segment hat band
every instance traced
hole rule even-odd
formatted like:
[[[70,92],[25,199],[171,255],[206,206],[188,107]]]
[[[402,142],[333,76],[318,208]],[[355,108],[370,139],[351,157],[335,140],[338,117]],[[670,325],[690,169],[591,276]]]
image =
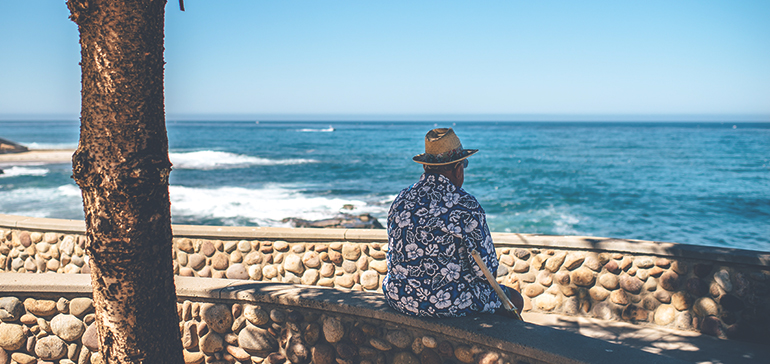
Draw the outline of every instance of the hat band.
[[[424,162],[431,163],[447,163],[463,157],[464,155],[462,146],[457,148],[449,151],[434,155],[432,154],[425,154]]]

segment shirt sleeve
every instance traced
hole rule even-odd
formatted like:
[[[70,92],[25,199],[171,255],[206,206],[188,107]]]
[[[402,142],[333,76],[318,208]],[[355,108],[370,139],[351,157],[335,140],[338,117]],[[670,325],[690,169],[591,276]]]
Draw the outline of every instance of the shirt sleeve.
[[[473,231],[469,231],[465,236],[464,240],[468,250],[469,259],[478,289],[478,295],[480,311],[485,312],[493,312],[502,305],[501,301],[490,284],[487,280],[479,266],[469,253],[474,250],[478,251],[481,258],[489,270],[493,277],[496,277],[499,265],[490,232],[486,222],[485,212],[477,202],[477,206],[470,214],[471,218],[464,228],[469,230],[473,227]]]
[[[468,201],[464,205],[468,206],[467,214],[461,223],[463,231],[463,242],[468,250],[468,254],[473,251],[478,251],[483,260],[489,269],[493,276],[495,276],[499,265],[490,232],[486,222],[485,212],[473,196],[467,195],[462,199]],[[476,265],[472,257],[469,257],[477,276],[483,277],[483,273]]]

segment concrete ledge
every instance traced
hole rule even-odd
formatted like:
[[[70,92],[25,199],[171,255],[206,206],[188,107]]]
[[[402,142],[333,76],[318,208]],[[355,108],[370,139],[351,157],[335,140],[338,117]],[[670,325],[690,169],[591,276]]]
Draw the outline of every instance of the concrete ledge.
[[[485,315],[452,319],[422,319],[406,316],[396,312],[387,305],[381,295],[336,289],[276,283],[246,283],[242,281],[199,278],[176,277],[177,292],[179,301],[188,299],[207,302],[252,303],[278,305],[293,309],[306,309],[357,317],[394,324],[404,330],[433,333],[438,336],[447,336],[466,344],[490,347],[518,356],[525,357],[536,363],[598,363],[621,362],[628,364],[641,363],[682,363],[679,359],[649,353],[636,349],[530,323],[524,323],[493,315]],[[46,274],[29,274],[1,273],[0,278],[0,295],[36,296],[57,293],[63,296],[90,295],[90,277],[86,275],[70,275],[58,274],[55,282]]]
[[[458,341],[491,346],[497,349],[549,363],[604,363],[615,361],[649,363],[678,362],[670,358],[660,357],[625,347],[567,332],[513,320],[494,315],[486,315],[448,319],[422,319],[403,315],[390,308],[380,294],[307,286],[272,283],[243,283],[239,281],[234,281],[220,291],[220,298],[242,301],[277,304],[294,307],[299,307],[367,318],[396,324],[400,327],[421,330],[449,336]],[[629,361],[625,356],[641,355]]]
[[[0,273],[0,293],[5,294],[29,294],[33,293],[52,294],[57,293],[86,294],[90,296],[92,292],[90,275],[86,274],[63,274],[55,273],[33,274],[5,273]]]
[[[760,267],[770,267],[770,252],[765,252],[746,250],[628,239],[575,236],[557,236],[533,234],[507,233],[491,233],[496,247],[544,247],[557,249],[629,253],[636,254],[651,254],[659,256],[707,260]],[[387,242],[386,230],[288,228],[172,225],[174,236],[193,238],[247,240],[261,239],[270,240],[283,240],[291,242]],[[37,218],[0,214],[0,228],[9,228],[84,234],[85,226],[84,221],[43,218]]]
[[[46,231],[57,231],[67,233],[74,233],[83,234],[85,231],[85,225],[84,221],[76,220],[55,219],[45,218],[39,218],[0,214],[0,227]]]

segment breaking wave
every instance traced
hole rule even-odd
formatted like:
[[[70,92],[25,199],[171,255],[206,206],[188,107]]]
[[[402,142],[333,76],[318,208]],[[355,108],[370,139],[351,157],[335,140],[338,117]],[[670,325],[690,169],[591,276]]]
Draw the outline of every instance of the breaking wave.
[[[170,153],[169,157],[175,168],[180,169],[195,169],[202,170],[225,169],[243,168],[253,166],[293,165],[315,163],[319,162],[312,159],[270,159],[226,152],[206,150],[202,151],[179,153]]]

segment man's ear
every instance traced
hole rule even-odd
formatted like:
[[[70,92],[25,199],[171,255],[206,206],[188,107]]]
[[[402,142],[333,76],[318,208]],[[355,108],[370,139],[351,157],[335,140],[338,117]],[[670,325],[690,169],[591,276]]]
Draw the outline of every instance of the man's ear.
[[[460,174],[463,170],[462,163],[457,163],[454,168],[453,171],[454,174],[456,178],[459,178]]]

